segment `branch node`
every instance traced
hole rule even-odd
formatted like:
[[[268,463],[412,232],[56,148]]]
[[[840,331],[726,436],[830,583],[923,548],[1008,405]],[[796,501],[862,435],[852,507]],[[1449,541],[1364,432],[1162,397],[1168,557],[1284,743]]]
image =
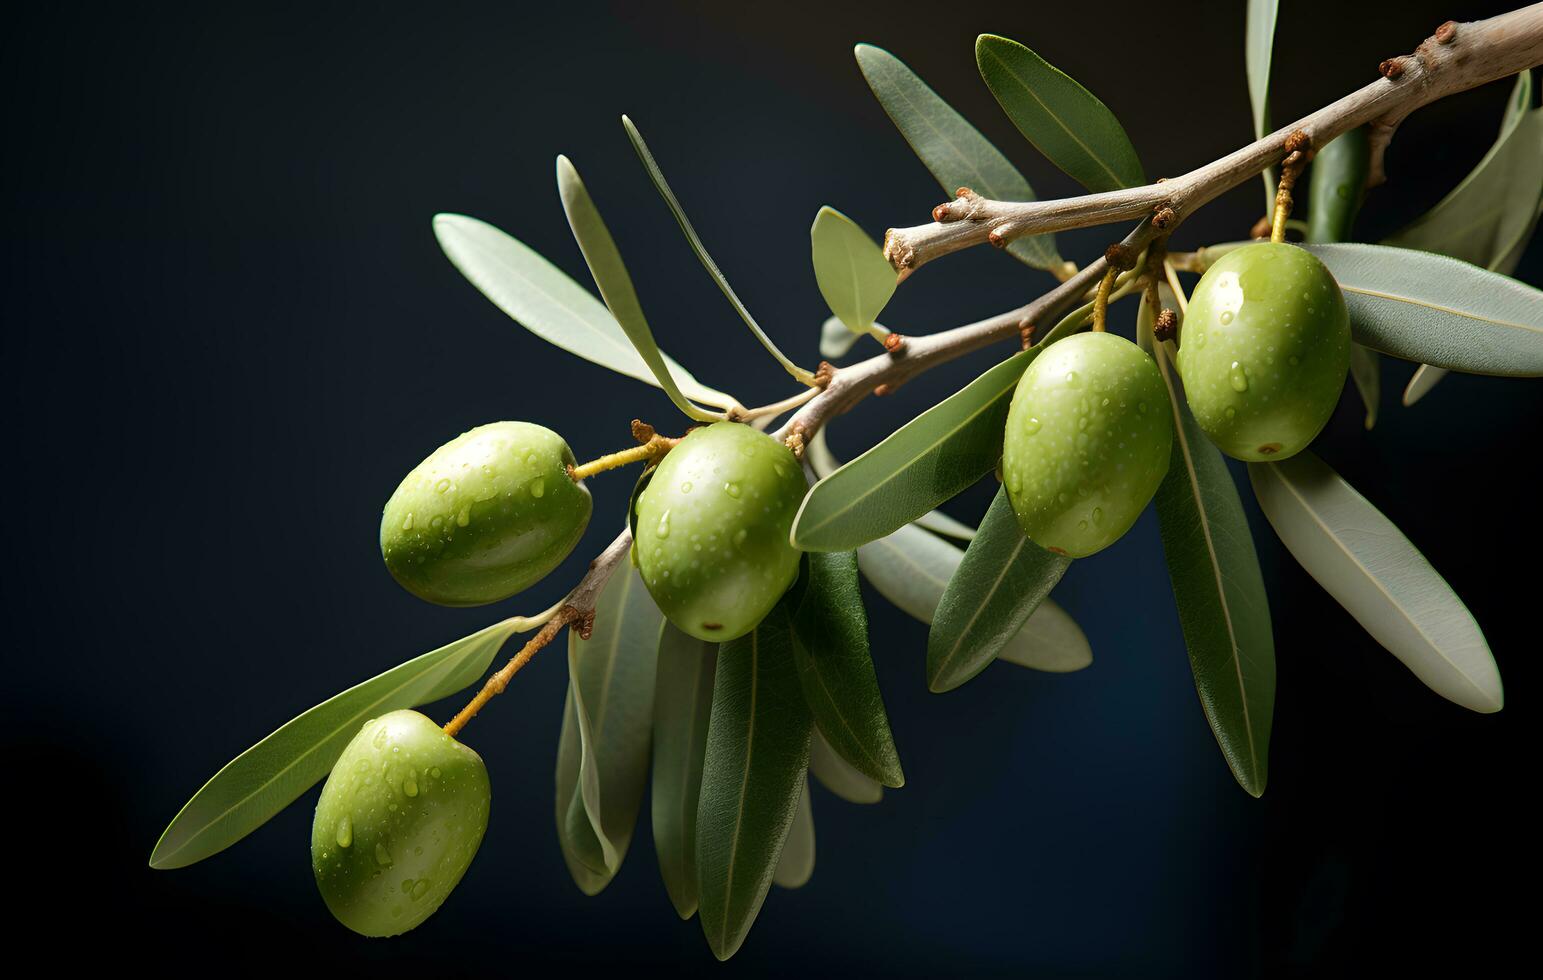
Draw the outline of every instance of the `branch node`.
[[[1105,250],[1105,260],[1108,265],[1120,271],[1127,271],[1135,267],[1137,257],[1133,249],[1122,243],[1114,243]]]
[[[1405,72],[1405,56],[1398,56],[1382,61],[1379,65],[1379,73],[1388,80],[1397,80]]]
[[[794,422],[788,434],[784,440],[784,444],[792,452],[796,459],[803,460],[805,446],[804,427],[801,422]]]
[[[1036,327],[1032,322],[1026,320],[1019,323],[1019,337],[1022,350],[1027,350],[1032,345]]]
[[[1164,204],[1155,209],[1152,216],[1152,225],[1159,230],[1165,230],[1177,220],[1177,214],[1171,206]]]
[[[878,385],[874,388],[873,393],[876,397],[884,397],[890,394],[894,391],[896,386],[887,383],[883,383]]]
[[[655,427],[636,418],[631,421],[630,429],[633,439],[640,444],[646,444],[653,439],[656,434]]]
[[[1434,38],[1438,43],[1443,45],[1451,43],[1456,38],[1457,25],[1455,21],[1448,20],[1438,27],[1434,33]]]
[[[1153,330],[1155,338],[1159,341],[1167,341],[1173,339],[1177,332],[1178,322],[1176,313],[1172,309],[1162,308],[1154,321]]]
[[[832,363],[827,360],[822,360],[819,365],[814,375],[814,382],[816,386],[822,389],[828,388],[836,373],[836,368]]]
[[[901,352],[904,349],[905,339],[900,333],[892,332],[885,336],[883,343],[885,350],[893,354]]]

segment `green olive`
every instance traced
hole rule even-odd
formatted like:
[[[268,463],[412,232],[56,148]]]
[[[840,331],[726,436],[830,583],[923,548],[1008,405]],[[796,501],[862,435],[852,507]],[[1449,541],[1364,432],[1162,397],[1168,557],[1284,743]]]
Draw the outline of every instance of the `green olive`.
[[[1348,312],[1341,290],[1327,268],[1308,251],[1291,244],[1260,242],[1227,253],[1210,268],[1196,286],[1182,325],[1178,362],[1186,397],[1198,424],[1222,451],[1243,461],[1282,460],[1304,449],[1321,431],[1338,402],[1348,372],[1351,338]]]
[[[725,422],[693,430],[662,460],[636,501],[635,557],[646,587],[666,617],[683,631],[702,640],[727,641],[748,633],[762,620],[797,578],[801,553],[788,541],[791,525],[808,486],[799,463],[785,445],[745,425]]]
[[[1110,545],[1130,528],[1160,485],[1168,467],[1173,433],[1165,386],[1153,359],[1129,341],[1109,333],[1082,333],[1054,343],[1031,363],[1017,386],[1008,413],[1003,452],[1003,476],[1011,504],[1025,534],[1042,547],[1070,557],[1086,557]]]
[[[490,781],[480,755],[443,732],[432,720],[413,710],[397,710],[366,723],[341,754],[324,787],[314,817],[311,850],[313,872],[327,907],[342,924],[363,935],[377,937],[397,935],[416,927],[436,911],[459,882],[477,852],[489,819]]]
[[[381,551],[392,576],[410,592],[429,601],[450,606],[474,606],[502,600],[541,580],[571,552],[586,528],[593,505],[588,489],[568,476],[567,468],[576,461],[566,442],[551,430],[530,423],[506,421],[479,426],[440,447],[407,475],[384,508],[380,532]]]

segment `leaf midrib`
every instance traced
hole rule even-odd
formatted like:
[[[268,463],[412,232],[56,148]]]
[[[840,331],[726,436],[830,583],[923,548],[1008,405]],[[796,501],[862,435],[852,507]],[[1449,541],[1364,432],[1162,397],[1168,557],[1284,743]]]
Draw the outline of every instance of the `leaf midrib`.
[[[1126,187],[1125,182],[1115,174],[1103,160],[1083,141],[1066,124],[1033,90],[1029,83],[1024,79],[996,53],[992,45],[987,45],[984,49],[987,55],[997,62],[1062,129],[1070,139],[1083,149],[1084,153],[1107,174],[1117,187]]]
[[[1500,327],[1517,329],[1535,333],[1543,333],[1543,328],[1467,312],[1430,301],[1371,289],[1365,287],[1351,286],[1341,282],[1340,286],[1344,291],[1433,310]]]

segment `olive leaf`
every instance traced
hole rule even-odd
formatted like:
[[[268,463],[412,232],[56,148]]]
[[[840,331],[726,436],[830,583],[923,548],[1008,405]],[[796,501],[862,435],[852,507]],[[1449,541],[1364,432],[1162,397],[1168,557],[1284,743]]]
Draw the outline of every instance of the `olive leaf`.
[[[653,720],[653,753],[651,811],[654,840],[662,878],[674,908],[682,919],[689,919],[698,909],[698,878],[696,862],[697,815],[717,656],[717,645],[691,637],[666,621],[659,636]]]
[[[960,548],[912,525],[907,525],[858,549],[858,561],[862,573],[882,596],[918,621],[930,624],[949,582],[965,555]],[[1019,632],[999,651],[997,659],[1047,672],[1069,672],[1085,668],[1092,663],[1092,653],[1085,636],[1052,600],[1044,599]]]
[[[571,629],[568,650],[569,686],[558,749],[555,814],[562,853],[575,882],[589,896],[604,889],[619,868],[631,841],[646,781],[649,764],[658,640],[662,618],[635,569],[627,567],[616,570],[597,601],[592,636],[586,641]]]
[[[837,754],[816,726],[811,741],[810,771],[818,781],[839,798],[855,804],[873,804],[881,801],[884,786],[854,768]]]
[[[822,323],[819,346],[821,356],[830,360],[835,360],[845,356],[856,342],[864,334],[852,332],[838,317],[830,316]]]
[[[1245,40],[1245,65],[1256,140],[1262,138],[1271,130],[1268,99],[1274,37],[1278,11],[1278,0],[1248,0],[1246,11]],[[1262,172],[1266,191],[1265,214],[1271,214],[1274,206],[1275,184],[1271,169]]]
[[[937,534],[966,541],[975,537],[975,529],[938,510],[931,510],[911,522]],[[829,428],[828,422],[815,435],[806,448],[806,457],[817,479],[828,476],[840,468],[841,464],[829,450],[826,434]]]
[[[1001,454],[1004,426],[1011,395],[1021,375],[1041,348],[1034,347],[1008,358],[900,428],[871,449],[819,481],[806,496],[793,524],[792,539],[795,546],[808,551],[848,550],[884,536],[918,518],[979,480],[994,467]]]
[[[1353,339],[1365,346],[1401,358],[1474,374],[1533,377],[1543,375],[1543,292],[1510,278],[1449,257],[1388,246],[1365,244],[1325,244],[1305,246],[1324,262],[1339,283],[1349,308]]]
[[[878,245],[852,220],[837,210],[824,205],[818,212],[810,230],[812,261],[818,287],[832,313],[853,332],[867,332],[897,288],[896,273]]]
[[[999,489],[977,533],[969,545],[936,606],[928,639],[926,668],[929,689],[937,694],[957,688],[988,666],[1021,630],[1070,565],[1072,560],[1042,549],[1023,534],[1004,487]]]
[[[1241,787],[1257,798],[1265,790],[1276,680],[1274,646],[1269,607],[1255,548],[1236,486],[1221,454],[1200,429],[1187,405],[1165,344],[1156,346],[1155,357],[1168,392],[1175,435],[1169,469],[1154,498],[1169,574],[1199,699],[1228,765]]]
[[[1350,131],[1333,140],[1314,156],[1310,173],[1308,225],[1306,240],[1312,243],[1341,242],[1351,240],[1353,225],[1364,196],[1370,158],[1370,145],[1365,126]],[[1350,358],[1350,375],[1366,408],[1365,429],[1372,429],[1376,421],[1380,396],[1380,355],[1362,345],[1352,343]]]
[[[809,786],[806,776],[792,824],[773,874],[773,882],[781,888],[796,889],[806,884],[812,876],[815,863],[815,835]]]
[[[1016,127],[1045,157],[1092,192],[1100,192],[1141,185],[1144,181],[1141,163],[1125,131],[1113,113],[1088,90],[1018,42],[984,33],[976,41],[976,60],[983,79]]]
[[[973,540],[977,533],[976,529],[953,518],[940,510],[932,510],[915,519],[913,523],[933,533],[967,542]]]
[[[163,833],[148,860],[151,868],[170,869],[188,866],[224,850],[257,829],[327,775],[342,752],[366,722],[382,714],[439,700],[478,681],[510,634],[539,624],[517,618],[506,620],[420,656],[346,690],[299,715],[225,765],[184,806]]]
[[[719,960],[726,960],[739,949],[763,903],[804,790],[813,724],[793,663],[794,635],[786,601],[780,603],[751,633],[720,645],[698,811],[697,857],[701,924],[711,949]]]
[[[501,310],[538,337],[588,361],[658,388],[659,381],[605,305],[537,252],[492,225],[464,215],[443,213],[434,216],[433,229],[439,244],[454,266]],[[699,383],[690,372],[662,353],[661,357],[686,397],[703,404],[726,407],[738,404],[733,397]]]
[[[1486,641],[1471,613],[1426,559],[1386,517],[1310,451],[1305,451],[1278,463],[1249,463],[1249,476],[1261,508],[1283,543],[1305,570],[1359,622],[1368,633],[1408,667],[1428,687],[1457,704],[1481,712],[1499,711],[1503,703],[1502,681]]]
[[[807,705],[831,747],[857,770],[889,787],[902,787],[904,778],[870,654],[866,615],[860,590],[855,552],[808,553],[807,580],[800,589],[794,617],[795,635],[793,654]]]
[[[658,192],[664,200],[696,256],[725,297],[757,339],[788,373],[803,384],[813,384],[813,373],[798,366],[786,357],[764,331],[734,291],[705,247],[663,174],[640,132],[627,115],[622,115],[623,126],[638,156]]]
[[[1445,198],[1415,222],[1385,240],[1385,244],[1440,253],[1507,275],[1512,272],[1543,211],[1543,110],[1532,110],[1532,72],[1520,72],[1513,87],[1496,141],[1477,165]],[[1402,399],[1405,407],[1415,403],[1448,373],[1443,369],[1424,364],[1409,382]]]
[[[1012,201],[1036,201],[1031,185],[1004,155],[905,64],[884,49],[868,44],[857,44],[853,51],[866,82],[905,140],[949,196],[955,195],[960,188],[968,188],[989,199]],[[1030,267],[1057,271],[1065,262],[1057,252],[1053,233],[1018,238],[1007,245],[1006,251]]]
[[[723,416],[702,409],[688,401],[680,389],[653,336],[622,258],[600,214],[574,166],[565,156],[558,156],[556,167],[558,187],[570,228],[607,307],[657,381],[658,385],[684,414],[697,421],[713,421]]]

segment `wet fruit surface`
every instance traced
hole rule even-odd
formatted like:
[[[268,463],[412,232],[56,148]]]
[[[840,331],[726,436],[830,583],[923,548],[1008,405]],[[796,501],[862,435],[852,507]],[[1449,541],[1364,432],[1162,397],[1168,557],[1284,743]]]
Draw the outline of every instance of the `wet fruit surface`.
[[[1186,396],[1198,424],[1224,453],[1243,460],[1264,461],[1284,459],[1306,447],[1323,428],[1338,402],[1350,363],[1350,328],[1347,307],[1336,281],[1316,257],[1292,244],[1260,242],[1227,253],[1208,270],[1196,286],[1181,328],[1178,362]]]
[[[476,427],[439,448],[407,475],[385,506],[379,535],[383,557],[394,578],[416,596],[451,607],[476,605],[502,600],[535,583],[559,564],[579,541],[590,517],[592,502],[587,487],[570,479],[565,468],[576,461],[567,444],[553,431],[531,423],[504,421]]]
[[[1031,363],[1018,385],[1009,410],[1004,441],[1003,476],[1012,506],[1026,535],[1042,547],[1073,557],[1088,556],[1110,545],[1129,529],[1155,492],[1168,468],[1172,431],[1165,387],[1154,361],[1131,342],[1109,333],[1083,333],[1054,343]]]
[[[427,717],[413,710],[397,710],[367,723],[346,748],[325,784],[315,813],[311,849],[313,869],[320,892],[333,915],[348,928],[367,936],[391,936],[412,929],[433,913],[450,894],[474,858],[489,820],[490,790],[487,772],[478,754],[447,735]]]
[[[743,424],[723,422],[692,431],[664,458],[637,500],[635,555],[646,587],[668,619],[684,632],[704,640],[726,641],[748,633],[766,615],[796,579],[801,554],[788,542],[791,524],[808,486],[798,461],[784,445]]]

